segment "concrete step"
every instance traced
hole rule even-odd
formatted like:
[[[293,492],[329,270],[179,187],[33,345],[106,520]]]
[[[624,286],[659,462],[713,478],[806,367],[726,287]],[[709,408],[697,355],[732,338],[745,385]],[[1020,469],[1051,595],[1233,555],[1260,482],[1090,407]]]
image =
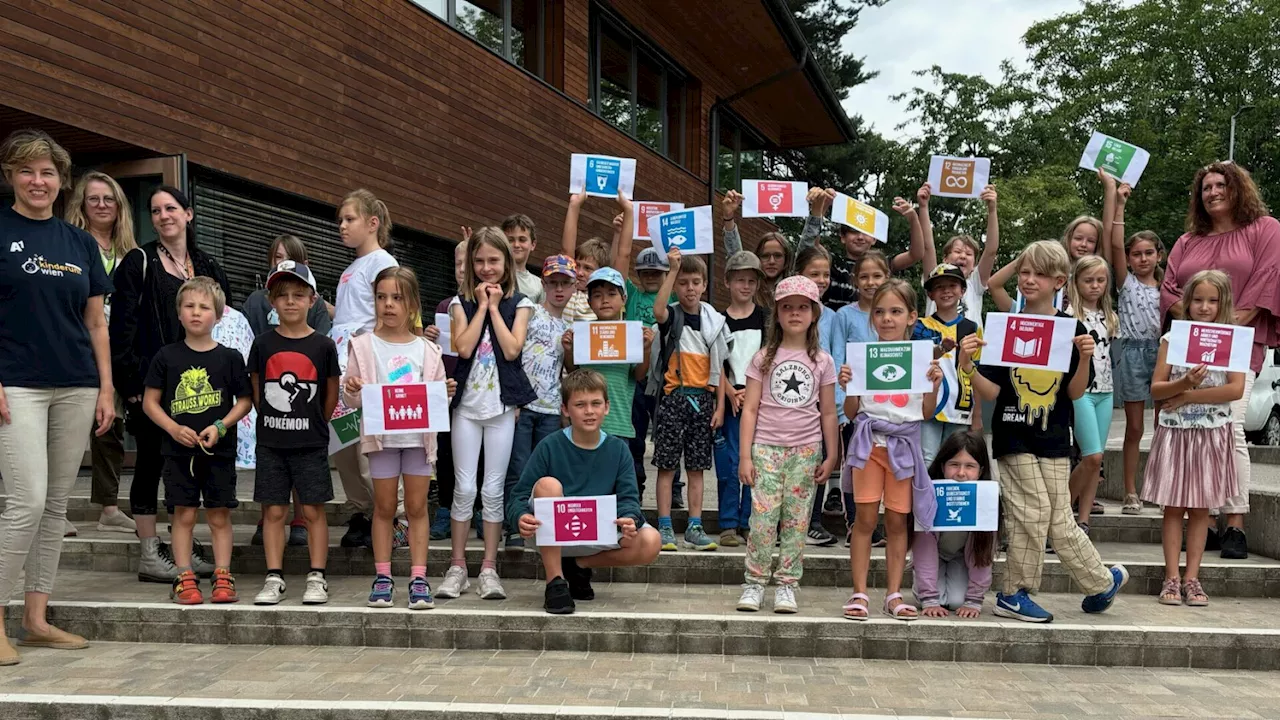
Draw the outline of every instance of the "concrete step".
[[[1152,597],[1122,596],[1106,614],[1084,615],[1078,594],[1043,593],[1036,599],[1057,618],[1051,625],[1030,625],[990,615],[990,599],[981,619],[896,621],[879,615],[882,592],[872,591],[874,618],[861,623],[842,619],[840,609],[849,594],[842,588],[803,588],[798,615],[735,612],[737,587],[596,582],[597,600],[580,603],[577,615],[553,616],[541,611],[544,583],[534,580],[507,579],[507,600],[483,601],[472,591],[453,601],[438,600],[435,611],[366,608],[367,578],[332,578],[328,606],[300,606],[296,577],[287,603],[272,608],[249,605],[258,584],[242,577],[240,589],[245,598],[240,604],[182,607],[168,603],[166,587],[138,583],[131,574],[72,572],[61,573],[49,621],[95,641],[313,646],[601,652],[831,658],[1280,670],[1280,628],[1271,602],[1262,599],[1216,598],[1211,609],[1161,606]],[[11,604],[7,632],[16,636],[21,613]]]

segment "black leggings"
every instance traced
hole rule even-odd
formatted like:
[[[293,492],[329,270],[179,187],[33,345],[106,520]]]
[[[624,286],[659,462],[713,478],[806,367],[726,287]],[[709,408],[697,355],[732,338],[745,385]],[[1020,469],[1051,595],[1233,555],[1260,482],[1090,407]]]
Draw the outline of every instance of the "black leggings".
[[[141,403],[126,403],[126,428],[135,439],[137,447],[133,480],[130,490],[130,507],[133,515],[156,515],[158,510],[158,499],[163,459],[161,452],[161,444],[164,432],[149,419],[142,410]]]

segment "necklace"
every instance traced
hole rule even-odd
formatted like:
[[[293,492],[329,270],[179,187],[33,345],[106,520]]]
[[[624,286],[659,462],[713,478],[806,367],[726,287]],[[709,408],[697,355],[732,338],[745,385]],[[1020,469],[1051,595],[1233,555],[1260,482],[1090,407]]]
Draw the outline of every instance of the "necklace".
[[[186,256],[183,263],[179,263],[173,255],[164,244],[158,242],[158,248],[182,274],[182,280],[190,280],[194,275],[194,269],[190,259],[189,252]]]

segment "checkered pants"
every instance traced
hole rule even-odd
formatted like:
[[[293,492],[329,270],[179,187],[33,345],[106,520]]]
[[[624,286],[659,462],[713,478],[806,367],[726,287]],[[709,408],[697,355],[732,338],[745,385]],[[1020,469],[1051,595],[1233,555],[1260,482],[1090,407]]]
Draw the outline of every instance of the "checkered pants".
[[[1041,584],[1046,536],[1050,539],[1059,558],[1077,585],[1090,595],[1109,590],[1114,580],[1086,534],[1077,526],[1069,505],[1069,458],[1040,458],[1030,454],[1015,454],[999,458],[999,475],[1008,545],[1004,590],[1007,595],[1023,589],[1035,592]]]

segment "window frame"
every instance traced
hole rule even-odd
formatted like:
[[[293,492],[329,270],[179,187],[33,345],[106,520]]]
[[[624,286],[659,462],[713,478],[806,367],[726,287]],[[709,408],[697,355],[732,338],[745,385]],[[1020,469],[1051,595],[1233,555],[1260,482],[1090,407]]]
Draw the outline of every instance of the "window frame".
[[[714,170],[716,176],[713,180],[713,185],[719,193],[729,189],[740,190],[742,181],[742,170],[743,138],[748,138],[753,145],[757,146],[760,157],[761,179],[768,179],[771,164],[769,159],[771,146],[764,136],[738,115],[728,108],[721,108],[717,110],[716,159]],[[720,149],[724,146],[720,137],[726,129],[733,129],[733,143],[731,148],[733,156],[733,183],[726,183],[724,178],[720,178]]]
[[[537,41],[535,68],[527,68],[515,59],[512,54],[512,36],[513,0],[500,0],[502,19],[502,50],[497,51],[482,42],[457,23],[457,0],[443,0],[445,7],[445,16],[441,17],[430,9],[414,0],[408,0],[411,4],[427,14],[440,20],[478,45],[515,66],[546,81],[546,44],[547,0],[534,0],[537,5],[537,29],[535,33],[527,33],[525,37],[534,37]]]

